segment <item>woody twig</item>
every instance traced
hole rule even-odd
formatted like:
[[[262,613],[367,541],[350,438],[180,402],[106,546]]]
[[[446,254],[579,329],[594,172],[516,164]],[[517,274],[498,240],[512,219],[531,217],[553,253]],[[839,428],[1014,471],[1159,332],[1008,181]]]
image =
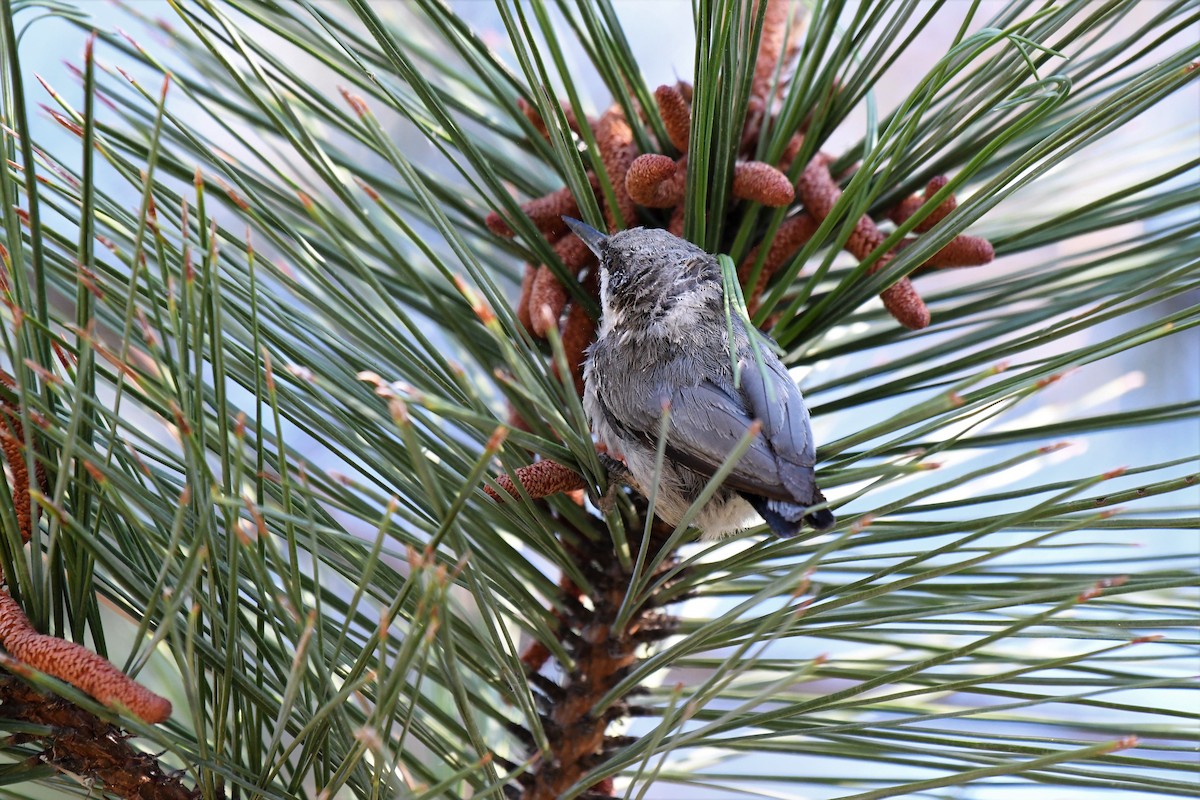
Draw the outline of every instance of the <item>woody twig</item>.
[[[180,774],[165,772],[156,756],[130,746],[128,733],[64,699],[44,695],[17,677],[0,676],[0,699],[6,719],[23,723],[27,730],[10,734],[7,741],[13,746],[32,744],[41,749],[32,758],[84,782],[98,792],[102,786],[104,795],[135,800],[200,800],[203,790],[186,788],[180,779]],[[27,669],[25,665],[0,659],[11,672]]]

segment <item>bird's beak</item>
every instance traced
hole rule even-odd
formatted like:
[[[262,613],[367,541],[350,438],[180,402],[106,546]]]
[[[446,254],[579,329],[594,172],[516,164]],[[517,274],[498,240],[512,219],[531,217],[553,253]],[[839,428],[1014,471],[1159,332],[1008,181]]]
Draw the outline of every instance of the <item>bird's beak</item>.
[[[602,248],[607,240],[608,236],[579,220],[563,215],[563,220],[573,232],[577,236],[583,241],[596,256],[602,258]]]

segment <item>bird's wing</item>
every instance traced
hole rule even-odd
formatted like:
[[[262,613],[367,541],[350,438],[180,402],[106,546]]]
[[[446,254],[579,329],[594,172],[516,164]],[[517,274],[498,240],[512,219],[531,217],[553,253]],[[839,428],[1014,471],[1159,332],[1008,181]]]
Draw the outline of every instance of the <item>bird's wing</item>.
[[[662,418],[662,399],[670,400],[670,428],[665,447],[665,457],[702,475],[712,475],[717,471],[749,430],[754,420],[741,393],[723,390],[713,383],[703,381],[698,385],[636,395],[623,393],[618,400],[606,397],[603,407],[607,423],[625,436],[638,439],[651,448],[656,447]],[[781,475],[778,460],[761,430],[724,481],[724,485],[733,489],[780,500],[796,499]]]
[[[682,388],[675,392],[671,412],[671,432],[667,442],[667,455],[701,474],[710,475],[716,472],[747,433],[755,418],[748,410],[743,399],[729,394],[708,381],[697,386]],[[795,499],[780,472],[778,461],[765,434],[765,420],[763,426],[725,480],[724,485],[738,490],[781,500]]]
[[[741,358],[741,390],[746,399],[749,414],[762,421],[762,432],[777,460],[780,481],[788,488],[791,498],[802,503],[811,503],[817,493],[814,476],[815,454],[809,414],[801,394],[783,365],[773,354],[764,349],[762,369],[750,353]]]

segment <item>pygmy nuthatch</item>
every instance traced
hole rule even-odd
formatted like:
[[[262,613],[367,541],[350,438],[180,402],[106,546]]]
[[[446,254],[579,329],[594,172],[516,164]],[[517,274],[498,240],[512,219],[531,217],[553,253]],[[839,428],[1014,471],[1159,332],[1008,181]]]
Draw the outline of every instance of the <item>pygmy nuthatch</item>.
[[[614,460],[607,462],[638,490],[647,495],[655,481],[656,454],[665,407],[669,409],[664,462],[658,478],[654,512],[667,523],[676,525],[732,451],[758,421],[760,427],[746,451],[693,521],[709,539],[753,525],[755,512],[780,536],[796,536],[805,520],[816,529],[827,529],[836,521],[829,509],[808,510],[825,501],[814,480],[815,453],[808,413],[801,394],[769,344],[759,347],[757,360],[740,314],[732,314],[733,343],[729,342],[722,275],[717,259],[689,242],[660,229],[636,228],[606,235],[577,220],[564,218],[569,226],[599,257],[602,313],[597,340],[589,350],[584,372],[584,407],[595,434]],[[739,362],[740,378],[736,386],[732,361]]]

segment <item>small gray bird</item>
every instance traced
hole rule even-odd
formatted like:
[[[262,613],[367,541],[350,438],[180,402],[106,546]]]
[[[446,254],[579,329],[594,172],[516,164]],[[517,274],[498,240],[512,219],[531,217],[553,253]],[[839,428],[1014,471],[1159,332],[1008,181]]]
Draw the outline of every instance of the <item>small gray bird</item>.
[[[656,498],[655,514],[668,523],[676,524],[756,420],[761,426],[751,445],[693,521],[709,540],[752,525],[755,511],[778,536],[795,536],[805,520],[816,529],[827,529],[836,522],[829,509],[808,510],[825,500],[814,482],[815,456],[808,411],[788,372],[768,345],[758,347],[764,369],[760,369],[740,315],[732,315],[733,350],[740,365],[740,386],[734,386],[721,268],[715,257],[664,230],[637,228],[606,235],[577,220],[563,219],[600,259],[602,316],[597,341],[590,347],[584,371],[584,407],[595,434],[608,450],[607,465],[645,495],[653,483],[664,406],[669,404],[670,420]]]

